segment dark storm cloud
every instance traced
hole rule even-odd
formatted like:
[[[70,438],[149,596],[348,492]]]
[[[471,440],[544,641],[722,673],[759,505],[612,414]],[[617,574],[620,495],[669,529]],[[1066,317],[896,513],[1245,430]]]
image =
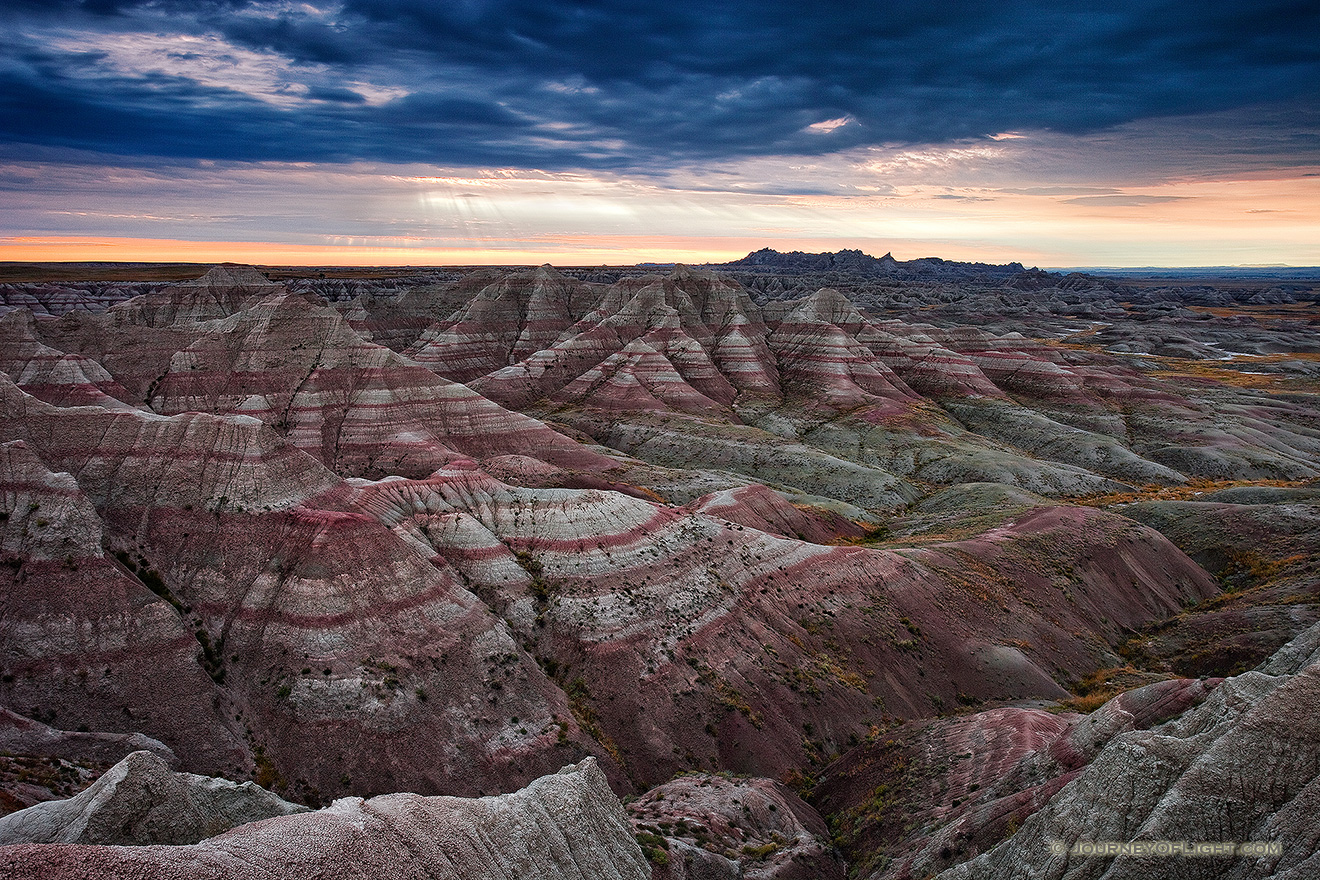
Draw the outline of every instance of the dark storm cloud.
[[[0,52],[0,136],[6,140],[113,152],[202,158],[419,161],[512,165],[659,168],[668,162],[788,153],[822,153],[864,144],[933,143],[1033,128],[1080,134],[1150,117],[1215,112],[1265,102],[1313,106],[1320,73],[1320,7],[1313,2],[1064,4],[1034,2],[854,3],[555,2],[516,0],[357,0],[309,4],[170,0],[11,2],[10,31]],[[209,38],[205,46],[181,45],[172,62],[181,65],[225,46],[285,66],[278,73],[299,89],[272,97],[236,81],[233,87],[161,63],[123,58],[141,34]]]

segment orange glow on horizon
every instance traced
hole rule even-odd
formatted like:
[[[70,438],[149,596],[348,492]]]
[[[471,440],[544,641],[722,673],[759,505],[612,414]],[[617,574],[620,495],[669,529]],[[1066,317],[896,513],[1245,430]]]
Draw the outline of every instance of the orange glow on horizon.
[[[273,242],[204,242],[183,240],[76,236],[20,236],[0,238],[0,261],[27,262],[93,262],[212,263],[229,262],[271,266],[437,266],[500,265],[631,265],[648,262],[714,263],[735,260],[763,247],[814,252],[858,248],[879,255],[891,249],[889,243],[874,240],[804,239],[781,240],[769,237],[735,237],[714,239],[694,237],[609,235],[605,236],[558,236],[501,247],[429,247],[416,245],[296,244]],[[975,249],[940,243],[938,255],[953,259],[1005,262],[1022,259],[1022,254],[1000,247]],[[936,247],[904,242],[916,249],[898,259],[936,255]]]
[[[674,248],[635,249],[624,243],[614,248],[598,239],[585,239],[576,247],[567,242],[552,242],[543,247],[429,247],[414,245],[326,245],[247,241],[200,242],[183,240],[97,237],[25,237],[0,238],[0,260],[30,262],[185,262],[206,263],[229,262],[266,265],[317,266],[537,265],[547,262],[591,264],[621,264],[652,260],[660,250],[696,262],[720,261],[745,255],[707,247],[697,242]]]

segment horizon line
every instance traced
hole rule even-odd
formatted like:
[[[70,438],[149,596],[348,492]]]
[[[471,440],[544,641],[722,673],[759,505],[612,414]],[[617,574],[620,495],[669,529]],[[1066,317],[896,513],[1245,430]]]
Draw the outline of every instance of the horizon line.
[[[912,240],[896,241],[804,237],[770,242],[758,237],[734,236],[726,238],[655,236],[573,236],[511,241],[503,247],[480,241],[458,246],[387,246],[367,244],[320,244],[253,241],[194,241],[175,239],[27,235],[0,237],[0,264],[53,265],[216,265],[227,263],[284,269],[299,268],[373,268],[390,269],[530,267],[541,266],[620,268],[682,264],[698,266],[726,264],[767,249],[782,253],[829,254],[856,250],[873,259],[882,259],[871,251],[880,251],[901,263],[930,259],[1001,266],[1015,263],[1052,272],[1217,271],[1282,272],[1320,270],[1320,265],[1302,262],[1202,263],[1152,263],[1148,259],[1132,264],[1067,261],[1031,249],[1000,246],[971,247],[950,242],[933,243],[932,252],[904,259],[893,256],[894,249],[915,251]]]

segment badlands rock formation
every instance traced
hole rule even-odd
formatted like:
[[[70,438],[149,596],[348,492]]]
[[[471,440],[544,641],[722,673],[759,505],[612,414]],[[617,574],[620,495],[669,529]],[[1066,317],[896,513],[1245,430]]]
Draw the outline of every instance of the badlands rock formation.
[[[877,734],[875,741],[857,748],[830,765],[821,776],[812,801],[831,817],[838,839],[854,860],[859,876],[881,878],[922,877],[989,849],[1017,828],[1079,774],[1114,737],[1131,730],[1145,730],[1204,701],[1221,680],[1170,679],[1124,693],[1087,715],[1007,707],[955,718],[908,723]]]
[[[2,622],[7,702],[35,716],[72,712],[96,730],[139,729],[167,742],[191,769],[238,774],[261,757],[287,768],[281,780],[308,791],[343,791],[357,775],[363,789],[403,786],[433,789],[452,775],[464,777],[470,790],[543,768],[585,738],[573,724],[566,699],[451,569],[431,563],[348,502],[349,488],[316,461],[285,442],[255,418],[55,408],[10,387],[15,407],[8,423],[41,443],[46,458],[78,473],[49,473],[24,443],[11,443],[6,544],[21,551],[4,570],[15,605]],[[476,703],[494,667],[517,686]],[[375,744],[345,767],[344,749],[367,729]]]
[[[1314,821],[1320,776],[1320,627],[1311,627],[1258,669],[1223,681],[1201,705],[1158,727],[1122,734],[1108,742],[1086,769],[1027,820],[1013,837],[971,861],[940,874],[942,880],[1020,876],[1131,878],[1158,876],[1201,878],[1305,878],[1320,872],[1320,831]],[[1177,858],[1172,865],[1133,855],[1096,858],[1076,845],[1096,841],[1194,841],[1275,844],[1275,849],[1242,855]],[[1058,853],[1047,844],[1052,841],[1062,844]]]
[[[934,872],[989,848],[1056,794],[1107,744],[1200,700],[1216,678],[1242,672],[1320,618],[1313,479],[1320,474],[1320,416],[1300,330],[1310,300],[1230,295],[1216,306],[1173,292],[1014,270],[956,282],[952,264],[879,267],[847,256],[822,270],[740,267],[753,286],[711,271],[463,271],[375,288],[318,278],[278,284],[244,267],[221,267],[196,282],[154,286],[134,298],[0,318],[0,707],[49,731],[0,761],[5,810],[75,793],[137,741],[191,773],[247,780],[300,804],[410,790],[418,797],[506,792],[586,757],[618,793],[692,789],[693,811],[670,815],[654,792],[643,802],[655,868],[780,876],[836,870],[821,819],[770,780],[806,783],[849,747],[902,731],[866,768],[824,774],[818,802],[855,864]],[[1040,710],[1098,681],[1152,684],[1097,721]],[[1124,326],[1148,334],[1166,314],[1189,334],[1175,354],[1125,352],[1106,341]],[[1268,362],[1211,354],[1237,328],[1288,352]],[[997,782],[939,755],[994,754]],[[889,803],[910,804],[922,825],[895,833]],[[907,779],[898,765],[931,767],[933,788]],[[856,813],[885,784],[898,794]],[[1162,683],[1191,673],[1206,684]]]
[[[978,538],[899,552],[788,540],[686,510],[599,491],[521,489],[499,483],[472,464],[442,469],[425,481],[390,480],[360,486],[356,502],[427,556],[448,561],[577,703],[579,720],[597,729],[600,742],[640,782],[656,782],[689,765],[780,775],[859,730],[855,720],[926,713],[963,695],[981,699],[1065,695],[1046,669],[1085,667],[1096,660],[1095,642],[1072,634],[1087,629],[1098,635],[1171,613],[1181,602],[1210,596],[1214,588],[1159,535],[1098,511],[1045,504]],[[1046,547],[1074,573],[1066,583],[1034,567]],[[968,559],[984,565],[976,584],[963,581]],[[821,743],[802,737],[803,725],[821,729]],[[1016,644],[1041,645],[1030,659]]]
[[[0,749],[11,754],[50,757],[59,757],[78,762],[114,764],[132,752],[145,751],[156,754],[168,765],[176,764],[177,758],[166,745],[141,734],[117,734],[62,731],[6,709],[0,709]]]
[[[1260,663],[1301,630],[1320,620],[1320,610],[1312,599],[1320,588],[1315,548],[1320,547],[1320,488],[1312,486],[1289,488],[1275,486],[1241,487],[1201,493],[1190,499],[1141,501],[1117,507],[1123,514],[1158,529],[1227,586],[1224,594],[1159,625],[1149,627],[1122,646],[1122,654],[1146,666],[1181,675],[1222,675],[1243,672]]]
[[[1029,459],[976,441],[843,335],[813,361],[809,334],[858,333],[866,320],[836,294],[821,293],[769,326],[739,286],[700,271],[622,282],[599,296],[545,268],[481,292],[478,323],[460,317],[422,346],[436,354],[479,323],[508,343],[507,360],[560,332],[560,342],[462,386],[361,337],[335,311],[231,270],[93,315],[6,320],[14,352],[2,378],[3,430],[14,446],[6,540],[15,547],[14,589],[37,597],[4,619],[5,700],[31,717],[156,736],[193,772],[258,773],[281,792],[311,802],[344,793],[396,790],[473,793],[508,787],[584,754],[596,754],[617,783],[644,787],[696,766],[777,775],[809,767],[885,716],[922,717],[958,700],[1063,696],[1063,683],[1099,666],[1122,633],[1214,593],[1209,578],[1158,534],[1098,510],[1040,502],[997,529],[911,550],[822,545],[868,536],[884,512],[920,490],[850,447],[850,458],[814,450],[852,425],[880,438],[929,436],[935,458],[976,447],[999,462]],[[651,372],[611,373],[582,398],[568,389],[641,338],[672,371],[666,391]],[[103,365],[112,380],[76,396],[53,392],[46,364],[61,346]],[[601,424],[639,438],[610,450],[476,394],[475,387],[511,403],[547,399],[558,423]],[[1030,462],[1033,469],[1107,486],[1090,472]],[[608,389],[653,388],[639,409]],[[691,495],[689,508],[667,505],[658,490]],[[782,486],[775,492],[736,473],[739,467]],[[796,429],[828,417],[828,427],[807,438]],[[126,662],[110,662],[135,642],[143,648]],[[756,415],[791,439],[747,423]],[[33,512],[59,500],[57,519]]]
[[[7,610],[0,620],[0,644],[4,645],[5,704],[44,721],[124,733],[177,730],[169,739],[189,766],[210,770],[235,767],[247,748],[215,708],[223,696],[197,659],[198,644],[180,613],[102,547],[108,537],[102,519],[73,475],[48,471],[25,442],[13,441],[0,445],[0,507],[5,565],[1,569]]]
[[[236,784],[224,779],[172,772],[160,757],[145,750],[131,753],[105,773],[94,784],[71,799],[39,804],[0,818],[0,845],[27,843],[65,844],[180,845],[195,843],[246,823],[306,811],[306,807],[286,802],[251,782]]]
[[[821,817],[786,786],[768,779],[735,777],[725,774],[686,773],[654,789],[627,806],[638,836],[655,868],[653,878],[718,880],[744,878],[763,880],[844,880],[845,870]]]
[[[311,880],[328,876],[382,880],[422,876],[458,880],[645,880],[651,874],[621,807],[596,764],[590,759],[535,781],[519,792],[476,800],[396,794],[369,799],[345,798],[320,811],[283,816],[243,826],[193,845],[109,846],[25,844],[0,847],[0,872],[16,880],[96,880],[126,876],[172,878],[238,878],[266,876]],[[139,768],[129,767],[119,786],[132,785]],[[190,789],[205,787],[201,782],[190,782]]]
[[[164,743],[139,733],[132,734],[60,730],[7,709],[0,709],[0,816],[40,803],[67,798],[91,784],[110,767],[131,753],[144,750],[156,754],[168,765],[176,765],[178,758]]]

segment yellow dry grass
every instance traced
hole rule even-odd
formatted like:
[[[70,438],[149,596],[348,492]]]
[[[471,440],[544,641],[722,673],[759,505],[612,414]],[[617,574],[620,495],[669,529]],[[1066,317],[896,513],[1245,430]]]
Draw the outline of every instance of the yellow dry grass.
[[[1215,480],[1196,478],[1183,485],[1172,486],[1150,485],[1139,487],[1135,492],[1099,493],[1070,499],[1073,503],[1087,506],[1098,507],[1146,501],[1175,501],[1198,500],[1199,496],[1231,488],[1252,487],[1296,488],[1315,484],[1315,480],[1288,481],[1284,480]]]

